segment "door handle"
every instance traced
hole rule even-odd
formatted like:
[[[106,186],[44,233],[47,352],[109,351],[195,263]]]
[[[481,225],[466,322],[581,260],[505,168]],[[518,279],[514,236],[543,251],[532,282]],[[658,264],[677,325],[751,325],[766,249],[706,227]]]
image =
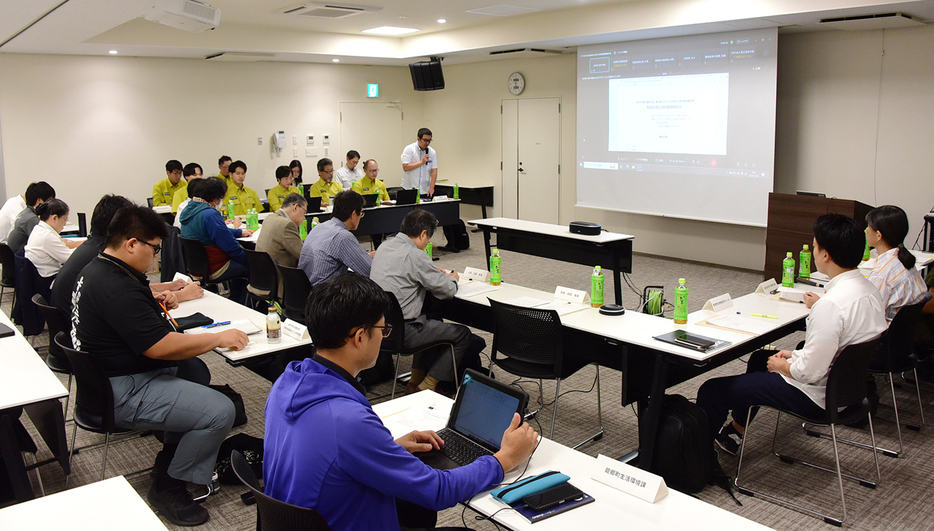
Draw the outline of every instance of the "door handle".
[[[521,167],[519,167],[517,171],[521,173],[524,173],[524,169]]]

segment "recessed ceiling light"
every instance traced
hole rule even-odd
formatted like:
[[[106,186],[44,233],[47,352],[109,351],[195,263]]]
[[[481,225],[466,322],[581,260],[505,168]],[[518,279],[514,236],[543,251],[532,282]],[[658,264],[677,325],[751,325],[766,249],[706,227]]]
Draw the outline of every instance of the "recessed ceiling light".
[[[367,30],[363,30],[362,33],[365,33],[381,35],[401,35],[415,32],[420,31],[419,29],[395,27],[389,26],[381,26],[383,27],[372,28]]]
[[[438,19],[437,22],[441,24],[442,24],[446,23],[446,19]]]
[[[115,55],[118,54],[118,51],[116,50],[111,50],[110,49],[109,54]]]
[[[336,63],[340,62],[340,59],[336,58],[335,58],[331,60],[333,61],[332,62]]]

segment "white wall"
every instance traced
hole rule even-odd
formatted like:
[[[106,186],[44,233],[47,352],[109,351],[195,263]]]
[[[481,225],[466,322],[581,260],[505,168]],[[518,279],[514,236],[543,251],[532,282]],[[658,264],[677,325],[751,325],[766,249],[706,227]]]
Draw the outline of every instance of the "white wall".
[[[164,164],[168,159],[201,163],[207,175],[217,175],[216,160],[223,154],[245,161],[249,169],[246,184],[263,196],[263,190],[275,186],[274,169],[293,160],[292,134],[299,135],[298,147],[307,183],[316,180],[315,161],[324,156],[321,135],[331,135],[330,157],[339,167],[348,148],[340,143],[339,103],[366,100],[366,83],[380,83],[380,101],[402,101],[405,123],[419,122],[422,105],[420,93],[413,92],[409,73],[406,68],[279,63],[215,63],[202,60],[0,54],[0,116],[7,194],[22,193],[30,181],[48,180],[73,210],[89,212],[104,193],[118,193],[144,204],[156,181],[165,177]],[[272,134],[284,128],[289,144],[277,158],[269,149]],[[314,133],[317,157],[305,158],[305,134]],[[261,135],[263,146],[256,145]]]
[[[559,97],[562,103],[560,223],[580,219],[600,222],[610,230],[635,234],[636,251],[757,269],[763,266],[765,229],[575,208],[576,99],[575,54],[444,66],[446,90],[414,93],[407,68],[277,63],[214,63],[190,60],[0,54],[0,119],[7,194],[20,193],[32,180],[47,179],[74,208],[89,211],[101,194],[114,191],[143,202],[168,158],[199,162],[211,173],[221,153],[244,159],[250,167],[247,182],[259,190],[272,184],[274,167],[292,160],[290,145],[279,160],[270,155],[268,145],[256,146],[257,135],[267,144],[273,131],[284,127],[287,135],[332,134],[332,159],[341,159],[338,109],[340,101],[365,101],[365,83],[380,82],[380,101],[402,101],[404,111],[404,144],[412,141],[419,126],[432,128],[440,161],[439,178],[469,186],[501,183],[501,100],[514,97],[506,91],[506,79],[513,70],[524,73],[528,86],[520,98]],[[922,227],[922,217],[934,203],[934,183],[929,157],[934,136],[934,26],[915,29],[780,35],[775,191],[792,193],[800,187],[875,205],[889,203],[904,207],[913,223],[909,245]],[[302,157],[307,175],[315,160]],[[479,216],[478,209],[467,209],[462,217]]]

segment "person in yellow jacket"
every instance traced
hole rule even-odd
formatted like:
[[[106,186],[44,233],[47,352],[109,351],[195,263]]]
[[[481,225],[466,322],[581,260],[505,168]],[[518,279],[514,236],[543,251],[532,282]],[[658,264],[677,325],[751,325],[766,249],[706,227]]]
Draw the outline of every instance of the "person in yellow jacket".
[[[174,196],[177,191],[188,186],[186,181],[181,180],[183,171],[182,164],[176,160],[169,160],[165,166],[167,178],[159,181],[154,185],[152,194],[153,202],[153,206],[173,205]]]
[[[252,209],[262,210],[263,206],[257,193],[252,189],[244,185],[247,167],[243,161],[239,160],[230,164],[229,170],[231,181],[224,199],[224,206],[234,203],[234,214],[238,216],[247,214]]]
[[[224,155],[219,158],[218,162],[219,174],[216,176],[220,178],[229,186],[232,182],[230,175],[230,166],[232,162],[232,157]]]
[[[377,178],[379,170],[377,162],[373,159],[369,159],[364,163],[363,168],[365,175],[362,179],[356,181],[352,188],[353,190],[362,195],[375,194],[379,194],[381,201],[389,201],[389,196],[384,182]]]
[[[292,193],[301,194],[299,187],[292,186],[293,179],[291,169],[287,166],[283,165],[276,168],[276,178],[278,182],[277,186],[267,191],[267,196],[270,212],[274,212],[280,209],[286,197]]]
[[[322,207],[329,204],[329,198],[344,190],[341,184],[333,179],[334,170],[332,161],[328,158],[322,158],[317,163],[317,169],[320,179],[310,186],[308,197],[322,197],[321,203]]]
[[[189,184],[194,179],[199,179],[203,177],[203,168],[198,164],[193,162],[186,165],[183,169],[183,175]],[[187,185],[175,193],[172,204],[172,214],[176,214],[180,206],[185,201],[189,199],[188,190]]]

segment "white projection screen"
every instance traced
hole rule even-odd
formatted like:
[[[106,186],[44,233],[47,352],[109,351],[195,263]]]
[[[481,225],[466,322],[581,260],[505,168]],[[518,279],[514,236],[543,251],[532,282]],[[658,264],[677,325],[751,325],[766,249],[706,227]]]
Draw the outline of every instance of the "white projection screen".
[[[776,93],[777,29],[767,29],[607,44],[582,47],[578,49],[577,116],[577,206],[652,215],[757,226],[766,225],[768,195],[773,185]]]

